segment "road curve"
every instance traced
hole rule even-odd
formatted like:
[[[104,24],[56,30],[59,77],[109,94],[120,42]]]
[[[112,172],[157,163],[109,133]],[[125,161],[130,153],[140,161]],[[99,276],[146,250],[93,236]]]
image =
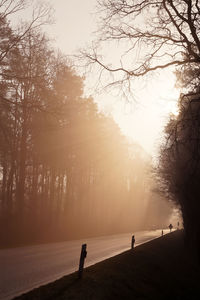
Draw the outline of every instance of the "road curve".
[[[81,246],[83,243],[87,243],[87,256],[85,266],[91,265],[127,250],[130,249],[132,233],[123,234],[78,240],[31,246],[0,250],[0,300],[8,300],[41,285],[48,283],[77,270],[79,261]],[[161,230],[154,230],[152,231],[145,231],[135,232],[136,246],[158,237],[161,235]]]

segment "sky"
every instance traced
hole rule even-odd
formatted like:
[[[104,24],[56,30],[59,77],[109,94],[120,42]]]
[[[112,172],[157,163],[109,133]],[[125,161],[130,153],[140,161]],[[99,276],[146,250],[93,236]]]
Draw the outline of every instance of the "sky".
[[[120,96],[115,96],[111,93],[106,92],[98,94],[92,88],[91,80],[86,81],[86,89],[89,89],[89,92],[98,103],[100,109],[106,113],[111,114],[120,127],[123,133],[137,142],[150,154],[155,155],[162,136],[162,130],[168,119],[170,113],[177,113],[177,105],[176,101],[180,92],[174,87],[175,83],[175,76],[170,69],[162,72],[161,74],[157,74],[155,78],[138,85],[137,84],[133,93],[133,98],[129,96],[128,102]],[[98,19],[95,13],[96,0],[49,0],[48,2],[52,5],[55,11],[55,23],[45,28],[48,34],[53,40],[53,45],[67,55],[72,55],[77,53],[78,49],[85,47],[90,44],[95,37],[94,32],[97,28]],[[96,74],[91,74],[91,77],[95,79]],[[115,48],[110,56],[114,55]]]

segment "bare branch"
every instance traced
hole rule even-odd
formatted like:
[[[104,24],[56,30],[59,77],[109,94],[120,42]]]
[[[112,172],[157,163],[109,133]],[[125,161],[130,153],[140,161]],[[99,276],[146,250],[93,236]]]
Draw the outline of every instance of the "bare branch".
[[[191,64],[200,64],[200,26],[199,1],[190,1],[168,0],[155,1],[141,0],[134,1],[122,0],[98,0],[101,26],[97,35],[96,46],[92,48],[92,51],[86,50],[81,52],[81,58],[85,57],[86,62],[84,66],[93,65],[97,65],[109,72],[118,73],[125,73],[124,80],[145,75],[160,69],[164,69],[170,66],[181,66]],[[113,44],[113,49],[116,42],[118,42],[121,57],[118,60],[118,66],[111,61],[107,62],[106,54],[101,51],[106,45],[106,43]],[[127,49],[123,50],[125,45],[127,45]],[[122,79],[115,79],[118,82]],[[122,50],[119,45],[123,45]]]

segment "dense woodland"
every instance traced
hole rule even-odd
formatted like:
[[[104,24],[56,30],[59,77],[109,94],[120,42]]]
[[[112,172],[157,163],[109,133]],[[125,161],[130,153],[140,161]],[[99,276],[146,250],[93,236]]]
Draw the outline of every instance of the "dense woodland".
[[[152,196],[150,189],[152,182],[148,171],[151,167],[151,161],[147,154],[138,145],[129,143],[121,133],[119,128],[111,118],[102,114],[99,110],[93,99],[84,97],[83,88],[83,79],[77,75],[65,57],[52,49],[47,37],[42,33],[40,26],[29,26],[19,35],[11,27],[7,19],[7,15],[2,13],[0,17],[0,149],[0,237],[2,245],[9,245],[76,238],[86,236],[123,232],[141,229],[164,222],[160,209],[162,209],[167,219],[171,209],[163,202],[158,201],[159,196]]]

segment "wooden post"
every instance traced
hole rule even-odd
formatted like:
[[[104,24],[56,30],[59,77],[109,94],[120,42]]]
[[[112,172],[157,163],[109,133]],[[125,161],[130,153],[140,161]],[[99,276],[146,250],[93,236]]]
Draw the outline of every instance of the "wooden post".
[[[86,250],[87,244],[83,244],[82,246],[79,265],[78,277],[79,279],[83,277],[82,276],[84,265],[84,261],[87,255],[87,251]]]
[[[132,236],[131,245],[131,249],[134,249],[135,239],[134,235]]]

